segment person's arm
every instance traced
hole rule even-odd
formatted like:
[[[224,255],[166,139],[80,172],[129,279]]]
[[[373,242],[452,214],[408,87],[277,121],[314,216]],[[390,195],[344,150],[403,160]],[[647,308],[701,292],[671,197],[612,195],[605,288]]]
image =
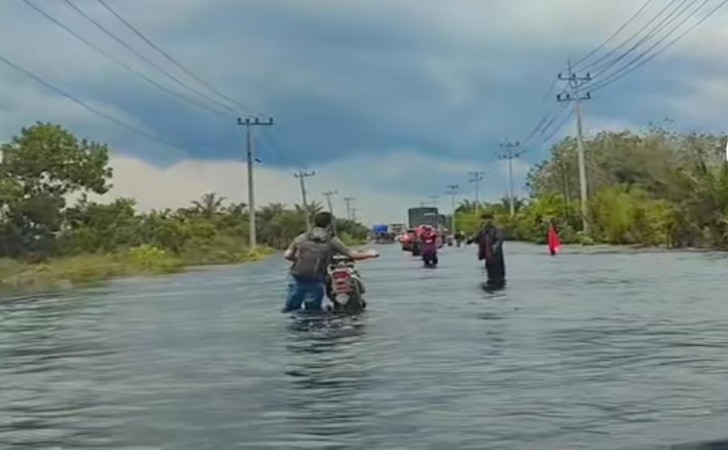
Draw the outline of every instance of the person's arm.
[[[284,253],[284,259],[291,261],[295,261],[297,256],[298,245],[301,240],[303,235],[299,235],[294,239]]]
[[[476,243],[480,244],[481,240],[481,236],[483,232],[481,228],[475,235],[474,235],[467,239],[467,241],[466,241],[468,245],[475,243]]]
[[[364,260],[378,257],[378,254],[374,253],[370,253],[357,251],[353,250],[348,247],[337,237],[333,237],[331,243],[333,248],[336,253],[341,254],[350,258],[353,260]]]

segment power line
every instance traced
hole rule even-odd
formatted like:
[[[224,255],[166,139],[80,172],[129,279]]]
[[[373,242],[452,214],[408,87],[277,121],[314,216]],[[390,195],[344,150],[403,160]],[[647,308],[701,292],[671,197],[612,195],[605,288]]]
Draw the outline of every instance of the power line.
[[[254,157],[254,141],[252,131],[253,126],[273,126],[273,119],[261,120],[259,117],[251,118],[250,117],[243,119],[239,117],[237,120],[237,125],[246,127],[246,153],[248,182],[249,236],[250,250],[255,252],[257,245],[256,214],[253,173]]]
[[[603,48],[613,40],[617,36],[649,6],[654,0],[648,0],[631,16],[611,35],[600,44],[575,62],[573,64],[572,68],[577,69],[579,65],[595,54]]]
[[[123,40],[111,32],[79,7],[69,0],[63,0],[66,4],[105,34],[121,45],[136,56],[169,78],[183,88],[199,96],[203,99],[215,104],[229,111],[233,111],[233,109],[226,105],[189,86],[171,73],[158,65],[132,47]]]
[[[512,163],[513,159],[518,158],[521,154],[514,154],[513,149],[519,147],[519,142],[509,142],[499,145],[503,148],[505,148],[505,154],[499,155],[498,159],[507,159],[509,167],[509,193],[510,213],[511,217],[515,215],[514,189],[513,184],[513,167]]]
[[[152,42],[147,36],[125,19],[122,15],[112,8],[103,0],[97,0],[106,10],[114,16],[141,39],[181,70],[214,93],[242,109],[258,115],[264,115],[259,112],[252,109],[235,100],[235,99],[216,89],[186,68],[168,53]]]
[[[696,22],[676,36],[665,45],[658,49],[652,54],[641,61],[638,60],[645,56],[663,42],[671,33],[664,37],[642,53],[627,63],[620,69],[607,76],[606,78],[589,87],[592,92],[599,90],[613,83],[648,63],[668,49],[704,22],[727,4],[728,0],[722,0],[719,4]],[[680,27],[687,19],[686,18],[676,29]]]
[[[222,111],[212,108],[192,98],[189,98],[172,90],[141,73],[137,71],[127,64],[118,60],[102,49],[89,41],[59,21],[42,9],[28,0],[20,0],[28,6],[62,29],[70,34],[90,48],[99,53],[126,70],[140,77],[149,83],[173,96],[190,104],[199,107],[217,114],[222,114]]]
[[[558,79],[567,81],[570,89],[572,93],[560,94],[556,97],[558,102],[574,102],[575,106],[575,113],[577,117],[577,147],[580,187],[581,207],[583,231],[586,235],[589,231],[587,217],[588,208],[587,201],[587,182],[584,153],[583,136],[582,115],[581,102],[592,98],[588,91],[583,96],[580,92],[581,85],[591,80],[589,72],[584,76],[580,76],[573,72],[570,61],[568,65],[569,69],[568,76],[563,76],[563,74],[558,74]]]
[[[0,54],[0,61],[4,63],[13,69],[33,79],[38,83],[66,98],[92,113],[104,118],[134,133],[160,143],[176,148],[180,148],[180,144],[168,141],[152,134],[146,132],[99,110],[89,105],[70,94],[55,86],[39,77],[28,70],[14,63]]]
[[[351,221],[353,220],[352,214],[352,210],[351,203],[356,199],[353,197],[344,197],[344,199],[346,206],[347,215],[347,219]]]
[[[456,223],[455,214],[456,214],[455,199],[456,196],[459,192],[460,187],[456,184],[449,184],[445,193],[451,196],[451,211],[450,232],[455,235],[456,230],[455,225],[456,227]]]
[[[693,0],[693,2],[683,7],[683,4],[688,0],[683,0],[681,4],[664,19],[660,23],[626,51],[611,61],[606,62],[593,70],[598,77],[613,67],[655,36],[662,31],[676,19],[678,19],[691,5],[695,4],[697,0]],[[658,43],[664,40],[677,30],[685,21],[696,14],[698,10],[711,0],[703,0],[703,3],[699,5],[697,9],[686,16],[680,24],[667,33]],[[680,10],[681,7],[685,9]]]
[[[639,16],[653,0],[648,0],[608,38],[577,61],[574,66],[580,64],[603,48],[615,37],[627,27],[635,18]],[[521,141],[526,147],[536,135],[543,134],[553,122],[557,118],[550,113],[544,113],[533,128]],[[546,93],[543,97],[537,109],[538,111],[542,111],[544,107],[550,99],[556,88],[558,80],[556,78],[550,86]]]
[[[307,192],[306,188],[305,179],[316,175],[315,171],[306,172],[302,170],[294,174],[294,177],[299,179],[302,198],[302,206],[304,211],[306,219],[307,230],[311,228],[310,215],[308,208],[307,197]]]
[[[469,173],[470,177],[469,182],[474,183],[475,187],[475,199],[476,209],[479,209],[479,186],[480,182],[484,180],[485,171],[470,171]]]
[[[648,0],[630,17],[609,37],[603,42],[577,61],[572,67],[573,70],[576,66],[584,62],[603,48],[610,42],[641,14],[654,0]],[[639,30],[617,46],[609,51],[604,55],[584,67],[588,68],[592,67],[614,55],[621,48],[638,36],[644,29],[655,21],[678,0],[671,0],[671,2],[660,10],[656,16],[651,19],[643,29]],[[545,122],[549,121],[549,114],[545,113],[541,118],[537,124],[523,140],[523,144],[526,145],[538,134],[543,134],[551,124],[544,126]],[[549,89],[545,97],[548,99],[553,92],[557,82],[554,82]],[[549,122],[552,122],[557,118],[552,116]],[[538,109],[542,109],[544,102],[543,100]],[[619,61],[611,61],[614,64]],[[619,60],[624,59],[623,55]]]
[[[539,147],[545,145],[555,137],[558,132],[562,130],[569,120],[573,118],[574,114],[574,110],[569,108],[568,112],[556,126],[552,128],[551,132],[543,139],[541,141],[538,145]],[[552,123],[559,116],[557,115],[553,117]],[[564,103],[564,107],[566,106]]]
[[[323,192],[323,194],[326,198],[327,205],[333,220],[334,215],[333,206],[331,201],[331,197],[338,194],[339,193],[335,190],[333,191],[329,191]],[[337,230],[336,229],[336,223],[335,218],[333,221],[332,219],[332,226],[334,235],[336,235]]]
[[[597,67],[614,56],[619,54],[619,51],[635,39],[642,33],[646,31],[646,29],[648,34],[650,31],[649,27],[671,8],[678,0],[670,0],[669,3],[664,6],[653,16],[652,16],[648,22],[617,45],[612,48],[603,55],[586,65],[579,67],[581,71]],[[682,0],[683,4],[687,0]]]

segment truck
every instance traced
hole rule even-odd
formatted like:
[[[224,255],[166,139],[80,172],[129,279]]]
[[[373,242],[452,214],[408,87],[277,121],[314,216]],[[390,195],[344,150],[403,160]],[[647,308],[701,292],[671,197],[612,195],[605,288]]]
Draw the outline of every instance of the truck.
[[[438,238],[438,247],[442,247],[444,242],[442,234],[443,229],[438,208],[421,206],[423,207],[408,208],[408,220],[409,230],[415,231],[419,226],[428,225],[438,230],[440,235]],[[417,240],[415,236],[414,242],[410,246],[412,247],[413,255],[418,255],[417,246],[416,244]],[[403,244],[403,250],[405,247]]]
[[[426,207],[422,207],[408,208],[408,225],[410,229],[415,229],[422,225],[429,225],[435,228],[439,228],[439,212],[437,207]]]

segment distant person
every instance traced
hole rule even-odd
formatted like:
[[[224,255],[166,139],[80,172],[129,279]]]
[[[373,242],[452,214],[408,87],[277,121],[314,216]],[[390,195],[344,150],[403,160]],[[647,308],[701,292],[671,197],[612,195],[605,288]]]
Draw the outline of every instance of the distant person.
[[[454,236],[456,243],[457,247],[460,247],[465,240],[465,236],[463,232],[461,231],[457,231]]]
[[[561,249],[561,243],[558,234],[558,229],[556,226],[555,220],[551,219],[549,222],[549,226],[547,238],[548,244],[549,252],[551,256],[555,256]]]
[[[438,239],[439,235],[436,229],[428,225],[424,225],[421,233],[422,249],[422,259],[426,265],[436,266],[438,263]]]
[[[485,262],[485,267],[487,275],[487,280],[486,287],[493,289],[500,289],[504,287],[506,283],[506,274],[503,247],[504,239],[502,231],[493,224],[493,214],[489,213],[485,213],[480,217],[484,220],[481,228],[477,234],[468,240],[468,244],[473,243],[478,243],[478,259]]]
[[[289,284],[286,302],[282,312],[298,311],[302,306],[308,311],[321,311],[326,288],[326,271],[333,255],[340,254],[355,260],[362,260],[379,257],[376,252],[360,252],[349,249],[338,237],[334,236],[332,231],[333,217],[329,212],[319,212],[313,219],[313,227],[310,231],[303,233],[294,239],[284,254],[285,259],[294,262],[290,269],[291,280]]]

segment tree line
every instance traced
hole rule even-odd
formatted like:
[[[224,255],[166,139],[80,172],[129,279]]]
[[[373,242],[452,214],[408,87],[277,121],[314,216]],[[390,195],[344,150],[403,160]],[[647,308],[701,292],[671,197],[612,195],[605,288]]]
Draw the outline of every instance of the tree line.
[[[0,257],[20,258],[29,261],[41,261],[53,257],[122,252],[141,247],[153,247],[193,264],[234,262],[248,259],[248,221],[250,212],[246,204],[229,202],[214,193],[207,193],[187,207],[140,212],[133,198],[117,198],[110,202],[89,201],[89,194],[105,195],[110,191],[113,171],[109,164],[109,149],[107,145],[78,138],[70,131],[58,125],[39,122],[21,130],[19,134],[0,146]],[[259,245],[281,250],[298,234],[306,230],[306,219],[322,209],[321,203],[312,203],[306,208],[275,203],[255,209]],[[337,231],[344,241],[355,241],[366,239],[368,229],[360,223],[337,219]],[[74,195],[78,200],[74,202],[67,200]]]
[[[552,147],[548,158],[533,168],[527,176],[528,198],[516,200],[516,214],[511,217],[507,198],[497,204],[476,205],[472,202],[463,202],[456,212],[456,219],[466,231],[474,231],[479,221],[476,211],[491,210],[512,239],[545,242],[549,223],[553,220],[565,242],[622,244],[671,247],[706,247],[720,249],[728,249],[728,165],[725,154],[726,136],[699,132],[682,133],[651,125],[646,131],[603,131],[586,138],[584,142],[589,197],[587,219],[591,227],[587,236],[582,229],[579,201],[579,185],[575,137],[567,137]]]

